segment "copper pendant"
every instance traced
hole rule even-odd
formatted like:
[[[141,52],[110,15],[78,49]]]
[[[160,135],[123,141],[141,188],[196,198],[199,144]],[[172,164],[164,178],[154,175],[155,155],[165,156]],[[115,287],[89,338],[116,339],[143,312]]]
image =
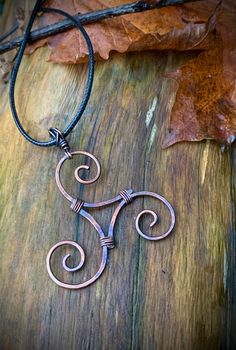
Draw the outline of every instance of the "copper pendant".
[[[165,198],[158,194],[151,192],[144,191],[138,192],[133,192],[133,190],[123,190],[115,197],[105,201],[94,203],[88,203],[73,197],[67,193],[61,182],[60,174],[62,166],[66,161],[79,155],[83,155],[89,157],[94,161],[97,168],[96,176],[90,180],[83,180],[80,176],[80,172],[82,169],[89,170],[88,165],[82,165],[75,169],[74,175],[77,181],[82,184],[91,184],[98,180],[101,172],[100,162],[90,153],[82,151],[77,151],[75,152],[67,152],[65,156],[58,163],[55,176],[57,185],[60,191],[63,195],[71,204],[71,208],[76,214],[80,215],[89,221],[93,226],[99,235],[102,252],[102,257],[100,266],[95,275],[85,282],[77,284],[71,284],[63,282],[56,277],[51,268],[51,261],[52,255],[57,248],[63,246],[68,245],[77,249],[80,254],[80,262],[77,266],[72,268],[67,265],[67,261],[70,256],[70,253],[64,257],[62,263],[64,269],[69,272],[75,272],[83,267],[85,260],[85,254],[83,248],[76,242],[69,240],[62,241],[54,245],[50,250],[46,258],[47,270],[52,280],[61,287],[73,290],[83,288],[88,286],[94,282],[100,277],[106,266],[108,255],[108,249],[111,249],[115,247],[114,240],[114,226],[121,210],[124,206],[130,203],[136,198],[142,196],[146,196],[155,198],[163,203],[169,210],[171,222],[167,231],[159,236],[149,236],[142,232],[140,228],[140,221],[143,215],[148,214],[153,216],[153,221],[149,227],[153,227],[157,222],[157,214],[151,210],[144,210],[137,215],[135,224],[138,234],[147,240],[154,241],[160,240],[168,236],[173,229],[175,222],[175,213],[170,203]],[[100,225],[86,209],[93,208],[99,208],[104,207],[117,202],[117,206],[112,216],[107,234],[104,233]]]

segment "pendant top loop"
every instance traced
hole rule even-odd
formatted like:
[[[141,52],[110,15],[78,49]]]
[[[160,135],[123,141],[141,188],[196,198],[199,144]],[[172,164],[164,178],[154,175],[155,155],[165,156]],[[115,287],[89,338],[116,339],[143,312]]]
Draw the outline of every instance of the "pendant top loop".
[[[70,151],[70,147],[68,142],[61,131],[58,129],[53,127],[49,129],[49,134],[55,141],[57,146],[63,150],[64,150],[65,154],[66,155],[68,159],[72,159],[72,155]]]

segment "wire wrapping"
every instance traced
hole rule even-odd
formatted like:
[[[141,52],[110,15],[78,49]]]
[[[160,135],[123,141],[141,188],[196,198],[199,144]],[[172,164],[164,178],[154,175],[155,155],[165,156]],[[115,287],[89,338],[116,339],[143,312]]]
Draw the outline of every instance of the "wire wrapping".
[[[47,147],[52,146],[57,144],[56,138],[52,136],[52,139],[48,141],[40,141],[35,139],[28,134],[22,125],[17,112],[15,102],[15,86],[18,73],[26,45],[30,40],[31,29],[38,12],[40,11],[47,12],[54,12],[66,17],[72,21],[82,34],[87,44],[88,49],[89,53],[89,62],[88,75],[87,82],[83,98],[76,114],[65,128],[62,134],[64,138],[67,137],[77,124],[82,116],[90,97],[93,82],[94,74],[94,53],[92,44],[90,39],[87,33],[81,24],[80,21],[69,14],[59,9],[51,8],[42,8],[42,4],[46,1],[44,0],[37,0],[37,1],[31,15],[25,31],[23,40],[19,49],[11,75],[10,84],[9,94],[10,104],[11,109],[13,118],[17,127],[21,133],[28,141],[37,146],[43,147]]]

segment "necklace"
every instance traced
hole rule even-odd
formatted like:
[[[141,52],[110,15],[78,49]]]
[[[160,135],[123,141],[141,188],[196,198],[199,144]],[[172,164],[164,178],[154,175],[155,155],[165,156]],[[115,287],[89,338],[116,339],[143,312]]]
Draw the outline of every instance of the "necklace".
[[[19,49],[11,75],[9,96],[11,109],[14,121],[21,134],[31,143],[36,146],[43,147],[58,146],[64,153],[56,168],[55,176],[57,187],[64,197],[69,201],[71,210],[75,213],[85,218],[95,229],[99,236],[101,248],[102,257],[99,269],[94,275],[86,281],[78,284],[71,284],[64,282],[57,278],[53,271],[51,262],[53,253],[61,246],[70,246],[75,248],[80,254],[80,261],[78,265],[74,267],[68,266],[68,261],[70,254],[65,255],[62,262],[63,269],[70,273],[76,272],[84,266],[85,260],[85,254],[83,248],[76,242],[69,240],[65,240],[55,244],[48,253],[46,260],[47,271],[50,277],[58,286],[70,289],[80,289],[88,286],[94,282],[100,277],[106,266],[108,257],[108,250],[115,247],[114,234],[114,230],[117,219],[123,207],[129,204],[138,197],[152,197],[163,203],[168,209],[170,216],[170,223],[167,231],[158,236],[151,236],[147,235],[141,230],[140,225],[141,220],[144,215],[148,214],[152,216],[153,220],[149,227],[153,227],[158,221],[157,214],[151,210],[143,210],[136,216],[135,225],[138,234],[143,238],[150,241],[158,241],[168,236],[174,228],[175,222],[175,213],[170,203],[162,196],[153,192],[142,191],[138,192],[134,192],[130,189],[120,191],[120,193],[111,199],[94,203],[84,201],[69,194],[63,186],[61,178],[61,170],[64,164],[81,155],[90,159],[96,165],[96,174],[91,180],[86,180],[81,177],[81,170],[87,171],[91,168],[87,165],[81,165],[76,168],[74,172],[75,179],[81,184],[88,185],[94,183],[100,177],[101,169],[100,163],[94,155],[85,151],[72,151],[66,138],[76,126],[82,116],[90,97],[93,82],[94,72],[94,53],[92,44],[88,35],[78,19],[61,10],[52,8],[41,8],[45,0],[37,0],[26,28],[23,41]],[[70,19],[82,34],[86,42],[89,53],[89,62],[87,83],[82,101],[76,114],[65,128],[63,132],[55,127],[49,128],[50,139],[47,141],[40,141],[33,138],[29,135],[23,127],[17,113],[15,102],[15,85],[19,68],[21,63],[25,48],[30,38],[31,29],[35,19],[39,11],[46,12],[54,12]],[[115,203],[117,203],[110,222],[108,231],[106,235],[99,224],[87,210],[91,208],[101,208]]]

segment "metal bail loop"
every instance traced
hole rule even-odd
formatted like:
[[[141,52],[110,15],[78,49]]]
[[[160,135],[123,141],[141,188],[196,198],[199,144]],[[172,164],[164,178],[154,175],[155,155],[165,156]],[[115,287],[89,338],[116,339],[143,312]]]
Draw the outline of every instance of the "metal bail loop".
[[[67,159],[72,159],[72,155],[70,151],[70,147],[68,142],[61,131],[58,129],[53,127],[49,129],[49,133],[52,138],[55,139],[56,143],[56,147],[57,146],[62,149],[65,153],[65,155],[69,158]]]

